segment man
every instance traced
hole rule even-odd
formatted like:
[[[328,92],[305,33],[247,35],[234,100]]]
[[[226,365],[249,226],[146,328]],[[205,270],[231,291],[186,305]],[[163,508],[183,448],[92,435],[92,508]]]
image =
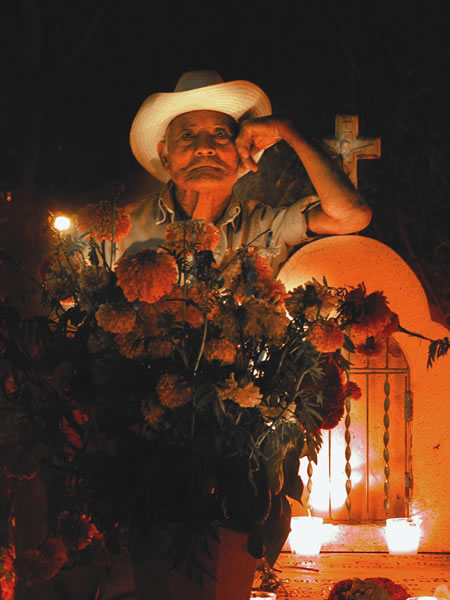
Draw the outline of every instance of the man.
[[[215,257],[219,259],[227,247],[235,248],[257,239],[255,244],[268,252],[275,275],[293,248],[316,234],[345,234],[360,231],[370,223],[371,210],[347,178],[322,151],[304,138],[290,119],[271,116],[271,104],[265,93],[257,86],[247,81],[224,82],[214,71],[190,71],[181,77],[173,93],[154,93],[144,101],[133,122],[130,135],[131,148],[139,163],[155,177],[166,184],[157,196],[139,201],[129,208],[133,226],[131,233],[120,245],[120,253],[131,253],[147,247],[157,247],[163,243],[165,227],[175,219],[207,219],[218,226],[222,237]],[[296,151],[306,170],[318,195],[301,198],[291,206],[274,208],[248,200],[241,202],[233,194],[233,185],[245,172],[258,170],[257,162],[263,151],[280,140],[286,142]],[[270,234],[258,237],[263,232],[268,230]]]

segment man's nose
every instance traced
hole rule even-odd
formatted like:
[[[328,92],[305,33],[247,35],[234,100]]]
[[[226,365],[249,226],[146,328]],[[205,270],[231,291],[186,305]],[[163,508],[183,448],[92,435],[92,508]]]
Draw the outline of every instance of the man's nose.
[[[205,132],[206,133],[201,133],[197,136],[195,146],[195,154],[201,156],[211,156],[216,154],[216,150],[214,141],[214,137],[209,134]]]

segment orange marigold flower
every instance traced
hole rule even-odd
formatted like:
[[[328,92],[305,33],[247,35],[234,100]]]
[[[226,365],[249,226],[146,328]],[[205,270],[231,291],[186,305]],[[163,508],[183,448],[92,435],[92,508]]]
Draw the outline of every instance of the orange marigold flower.
[[[238,404],[243,408],[252,408],[259,405],[262,399],[262,395],[259,388],[251,381],[242,387],[239,386],[235,379],[234,371],[232,372],[222,385],[217,388],[218,395],[221,400],[230,400]]]
[[[327,318],[330,314],[338,305],[339,299],[334,290],[323,284],[313,278],[313,279],[294,289],[286,300],[286,306],[289,313],[293,318],[305,318],[309,321],[313,321],[319,317]]]
[[[234,362],[236,355],[236,347],[232,343],[227,340],[223,339],[212,339],[207,341],[205,345],[204,355],[207,361],[217,360],[224,364],[231,364]]]
[[[161,376],[156,387],[156,390],[161,403],[164,406],[172,409],[177,408],[187,403],[190,399],[192,394],[192,390],[184,379],[180,375],[166,374],[161,375]]]
[[[120,353],[127,358],[134,358],[143,354],[144,352],[144,341],[142,329],[139,327],[135,327],[131,332],[116,334],[114,340],[115,343]]]
[[[191,220],[187,221],[178,221],[171,224],[166,228],[165,239],[168,246],[174,246],[180,249],[185,249],[189,250],[194,249],[198,251],[212,250],[218,245],[220,237],[219,230],[214,224],[204,220]]]
[[[205,320],[205,317],[202,311],[207,309],[207,300],[197,286],[187,286],[183,289],[175,285],[171,292],[160,300],[158,307],[160,311],[172,315],[176,321],[180,322],[184,321],[195,328],[202,326]]]
[[[240,331],[238,322],[232,305],[228,304],[223,304],[218,307],[218,310],[213,323],[219,328],[224,338],[235,344],[240,342]]]
[[[321,320],[313,323],[309,328],[306,335],[307,340],[316,347],[319,352],[333,352],[343,347],[344,339],[344,334],[340,328],[339,328],[334,320]]]
[[[345,385],[344,386],[344,391],[346,396],[348,397],[350,396],[353,400],[357,400],[361,398],[362,397],[362,393],[361,389],[358,384],[352,381],[347,381]]]
[[[116,268],[116,272],[118,280],[118,284],[122,289],[127,299],[131,302],[138,300],[151,303],[155,302],[171,291],[172,287],[176,282],[178,277],[178,270],[176,261],[172,256],[164,252],[151,249],[146,249],[134,254],[121,257],[118,262]]]
[[[358,353],[369,358],[374,358],[382,355],[386,351],[386,347],[384,339],[378,337],[368,336],[364,342],[356,345],[354,350]]]
[[[143,352],[155,359],[164,358],[170,356],[173,348],[173,340],[168,338],[168,332],[160,325],[161,316],[156,310],[154,305],[143,302],[138,304],[137,313],[137,318],[139,325],[142,329],[142,335],[143,339],[141,347]]]
[[[106,241],[112,241],[114,233],[114,239],[117,243],[127,236],[131,229],[131,221],[127,212],[122,207],[113,206],[111,202],[107,201],[103,201],[93,204],[89,204],[79,210],[77,222],[77,229],[82,233],[86,232],[99,242]]]
[[[375,291],[367,296],[364,284],[359,284],[359,286],[349,292],[345,301],[342,307],[342,313],[352,321],[352,335],[358,339],[364,339],[368,337],[379,335],[392,319],[392,312],[387,305],[387,300],[383,293],[379,291]]]
[[[260,255],[255,248],[248,248],[240,250],[227,250],[222,261],[218,267],[224,280],[223,288],[230,289],[238,300],[242,300],[247,296],[252,296],[272,302],[276,302],[280,309],[284,304],[284,300],[288,295],[284,285],[279,279],[274,279],[272,269],[266,256]]]
[[[242,329],[245,337],[260,340],[266,340],[273,343],[280,343],[285,335],[289,320],[284,311],[279,311],[274,305],[258,298],[250,297],[243,302],[241,309],[242,309],[244,316]]]
[[[398,330],[399,326],[399,316],[395,313],[391,312],[391,317],[386,326],[377,334],[381,338],[386,338],[390,337]]]
[[[109,303],[100,306],[95,315],[98,325],[107,331],[114,333],[128,333],[134,328],[136,320],[136,312],[130,304],[120,303],[111,304]]]

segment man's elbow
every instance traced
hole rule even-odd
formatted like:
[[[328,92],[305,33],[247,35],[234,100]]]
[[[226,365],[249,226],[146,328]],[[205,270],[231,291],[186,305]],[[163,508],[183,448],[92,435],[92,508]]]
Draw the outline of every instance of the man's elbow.
[[[372,217],[372,211],[368,205],[360,207],[349,214],[343,219],[339,220],[339,224],[337,226],[338,231],[334,232],[338,234],[346,234],[355,233],[363,230],[370,224]]]

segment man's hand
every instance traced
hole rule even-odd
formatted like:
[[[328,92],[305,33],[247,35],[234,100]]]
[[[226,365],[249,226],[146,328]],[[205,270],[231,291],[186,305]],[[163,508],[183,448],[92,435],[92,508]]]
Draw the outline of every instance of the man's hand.
[[[241,161],[241,166],[245,170],[257,171],[258,167],[253,157],[258,153],[275,144],[283,138],[283,130],[289,126],[287,119],[269,116],[260,118],[246,120],[242,121],[237,137],[235,139],[235,145]]]

